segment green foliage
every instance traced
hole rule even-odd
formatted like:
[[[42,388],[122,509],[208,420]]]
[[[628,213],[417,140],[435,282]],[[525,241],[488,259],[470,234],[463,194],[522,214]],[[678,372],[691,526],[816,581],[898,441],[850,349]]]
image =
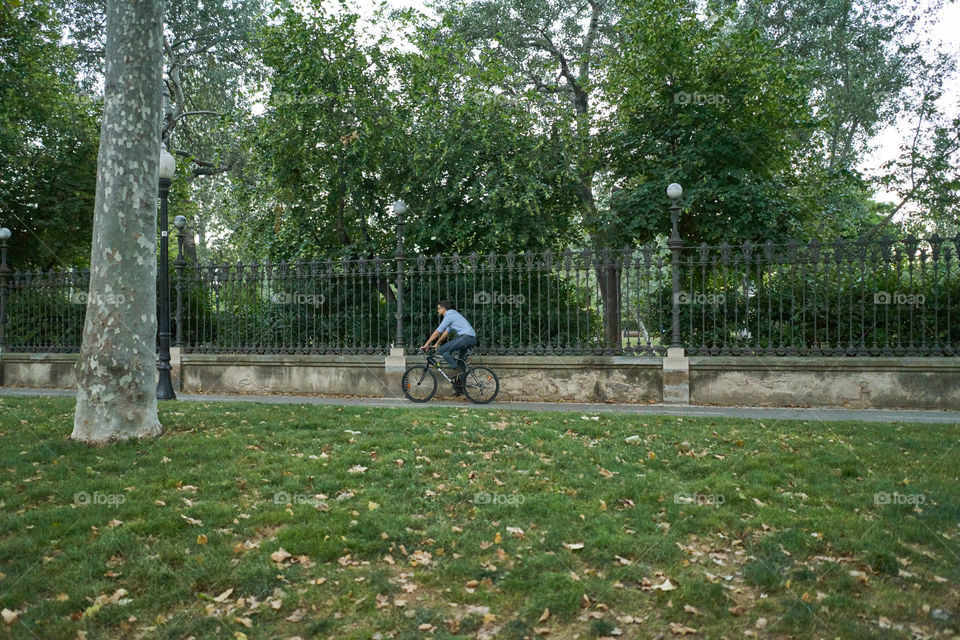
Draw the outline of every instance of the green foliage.
[[[84,264],[89,261],[96,173],[98,105],[75,79],[75,52],[73,47],[62,43],[62,25],[51,1],[39,0],[25,3],[0,2],[0,55],[4,68],[3,83],[0,87],[0,209],[3,213],[3,224],[13,231],[9,260],[17,268],[49,268]]]
[[[346,9],[335,13],[316,2],[309,16],[290,8],[277,13],[276,24],[263,31],[264,63],[272,70],[268,110],[258,118],[250,144],[256,150],[250,183],[236,192],[244,214],[232,219],[236,242],[255,255],[281,259],[386,255],[396,246],[396,221],[389,208],[399,196],[409,202],[405,231],[407,245],[424,252],[495,251],[557,247],[565,243],[572,220],[571,191],[555,136],[542,135],[539,120],[522,105],[477,89],[498,73],[496,69],[479,70],[469,58],[469,46],[412,15],[397,18],[394,27],[408,29],[417,50],[401,49],[388,37],[366,33],[357,15]]]
[[[410,137],[418,145],[404,159],[407,168],[402,191],[408,198],[418,219],[407,230],[412,243],[426,253],[476,252],[555,249],[565,246],[572,237],[579,197],[575,186],[577,177],[570,167],[565,136],[536,105],[539,100],[536,92],[510,85],[510,67],[498,56],[475,52],[476,43],[442,23],[436,26],[414,22],[409,28],[419,53],[405,55],[400,59],[401,99],[409,124]]]
[[[806,100],[808,89],[798,66],[755,31],[725,22],[705,23],[679,4],[626,2],[620,28],[631,34],[618,57],[609,61],[610,82],[621,88],[612,152],[621,187],[614,197],[611,219],[602,219],[619,238],[648,240],[670,229],[664,193],[667,183],[678,182],[684,187],[684,210],[680,220],[680,235],[687,241],[708,243],[781,238],[797,221],[813,215],[813,210],[803,207],[798,162],[811,144],[816,125]]]

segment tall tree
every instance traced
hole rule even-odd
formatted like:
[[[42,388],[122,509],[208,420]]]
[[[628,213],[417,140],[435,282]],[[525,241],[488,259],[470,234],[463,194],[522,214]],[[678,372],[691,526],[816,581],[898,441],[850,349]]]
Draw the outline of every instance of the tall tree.
[[[161,115],[162,59],[161,0],[106,0],[106,54],[103,121],[98,159],[90,285],[81,352],[76,367],[78,394],[72,438],[91,443],[159,434],[156,393],[156,213]]]
[[[674,181],[683,184],[685,212],[680,221],[681,236],[688,242],[731,242],[781,240],[796,228],[799,219],[813,217],[803,198],[805,160],[819,127],[807,102],[809,90],[798,65],[777,51],[757,30],[722,18],[708,22],[676,3],[626,0],[620,30],[624,39],[619,56],[607,64],[610,82],[621,89],[611,150],[618,188],[608,231],[623,242],[648,241],[665,232],[669,224],[664,204],[664,186]]]
[[[409,24],[409,41],[417,47],[417,53],[405,56],[399,65],[400,99],[411,141],[415,141],[416,152],[404,154],[404,191],[420,218],[408,234],[412,243],[426,251],[449,253],[559,249],[582,242],[575,224],[579,221],[579,175],[567,158],[569,134],[538,110],[529,108],[524,87],[510,84],[511,66],[495,58],[479,59],[471,44],[451,33],[447,25],[432,25],[416,19]]]
[[[545,132],[539,114],[529,111],[516,96],[476,90],[498,74],[489,67],[482,78],[465,42],[447,38],[442,28],[408,15],[392,24],[416,50],[402,49],[388,37],[367,32],[357,13],[347,10],[333,12],[317,1],[312,11],[289,10],[281,13],[262,39],[265,62],[271,70],[269,100],[257,123],[250,179],[239,189],[243,213],[232,220],[235,240],[258,256],[284,260],[296,257],[388,255],[397,244],[390,205],[399,196],[410,204],[406,227],[407,247],[424,252],[479,252],[556,247],[567,239],[573,214],[573,177],[558,149],[560,136]]]
[[[724,14],[744,26],[759,29],[783,55],[802,65],[810,88],[809,101],[825,124],[806,163],[810,198],[819,204],[820,216],[813,234],[874,235],[894,217],[909,210],[944,209],[927,197],[933,184],[950,184],[926,168],[950,166],[955,147],[948,142],[949,121],[932,106],[956,68],[957,52],[944,50],[930,35],[931,22],[939,13],[944,0],[745,0],[710,0],[707,10]],[[874,186],[863,180],[858,169],[871,152],[875,136],[888,126],[902,130],[904,155],[884,168]],[[894,189],[901,199],[885,213],[870,200],[876,186],[890,188],[893,182],[907,187]]]
[[[171,197],[173,205],[182,208],[190,199],[198,202],[189,221],[200,235],[200,249],[205,246],[209,226],[214,223],[224,193],[228,192],[229,178],[242,172],[246,157],[239,145],[250,109],[250,88],[258,85],[262,78],[262,67],[253,43],[258,32],[266,20],[266,0],[230,0],[198,3],[194,0],[166,0],[163,33],[165,117],[162,135],[169,149],[180,157],[179,180],[175,181]],[[105,17],[103,0],[47,0],[58,5],[71,40],[77,43],[81,68],[88,77],[99,77],[105,49]],[[210,180],[210,176],[227,176],[226,180]],[[185,179],[188,189],[179,185]]]
[[[5,224],[16,233],[10,256],[11,262],[19,268],[61,268],[85,263],[89,257],[89,237],[94,196],[98,106],[93,98],[75,78],[76,60],[74,48],[62,42],[62,25],[52,4],[47,0],[23,3],[0,3],[0,65],[4,68],[0,88],[0,206]]]
[[[601,253],[615,245],[608,232],[609,206],[608,156],[604,147],[608,117],[613,107],[609,87],[604,81],[603,60],[616,55],[615,31],[619,10],[616,0],[589,0],[571,3],[558,0],[452,0],[442,5],[443,19],[455,37],[462,39],[478,51],[477,61],[480,65],[507,63],[511,72],[503,75],[497,91],[522,96],[526,106],[544,118],[547,130],[557,131],[565,141],[564,161],[572,171],[577,192],[576,213],[589,235],[590,243],[602,255],[596,262],[596,276],[604,307],[605,336],[609,344],[619,344],[620,270]]]

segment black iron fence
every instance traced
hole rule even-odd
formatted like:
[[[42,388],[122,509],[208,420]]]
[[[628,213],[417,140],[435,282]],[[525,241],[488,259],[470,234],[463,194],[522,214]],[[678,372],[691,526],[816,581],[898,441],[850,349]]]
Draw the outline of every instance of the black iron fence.
[[[941,238],[822,243],[684,247],[681,252],[681,288],[675,293],[680,311],[683,341],[689,354],[724,355],[825,355],[829,356],[960,355],[960,235],[950,239]]]
[[[170,274],[174,345],[194,353],[386,354],[393,345],[414,351],[437,326],[436,301],[446,298],[477,328],[482,353],[530,355],[662,355],[673,342],[699,355],[960,355],[960,235],[949,239],[941,238],[774,245],[656,246],[610,250],[455,256],[396,255],[383,258],[285,263],[196,265],[178,258]],[[76,352],[80,349],[89,272],[16,272],[2,262],[0,268],[0,343],[7,351]]]
[[[666,250],[617,251],[436,256],[420,255],[351,260],[201,266],[194,269],[184,266],[174,275],[175,343],[189,352],[237,353],[384,354],[393,346],[405,346],[410,352],[424,342],[440,321],[435,309],[439,299],[447,299],[471,321],[480,338],[480,351],[492,354],[650,354],[662,353],[663,314],[660,304],[654,304],[666,266]],[[604,300],[597,283],[608,272],[617,274],[622,287],[616,299]],[[604,317],[609,307],[618,309],[618,326],[625,327],[614,342],[605,339]]]

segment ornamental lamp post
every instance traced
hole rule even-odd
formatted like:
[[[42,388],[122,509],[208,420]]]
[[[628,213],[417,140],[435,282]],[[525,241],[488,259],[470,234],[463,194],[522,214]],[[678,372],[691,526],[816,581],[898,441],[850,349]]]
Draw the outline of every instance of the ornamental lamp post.
[[[176,169],[175,159],[161,142],[160,148],[159,185],[160,204],[158,225],[160,229],[159,271],[159,284],[158,346],[159,356],[157,365],[159,373],[157,395],[158,400],[176,399],[171,380],[170,349],[170,313],[168,257],[168,222],[167,205],[171,181]]]
[[[678,231],[678,222],[680,210],[679,201],[683,192],[681,185],[672,182],[665,191],[672,202],[670,208],[672,231],[667,243],[671,253],[672,289],[673,295],[672,314],[671,349],[683,349],[680,332],[680,272],[680,254],[683,244]]]

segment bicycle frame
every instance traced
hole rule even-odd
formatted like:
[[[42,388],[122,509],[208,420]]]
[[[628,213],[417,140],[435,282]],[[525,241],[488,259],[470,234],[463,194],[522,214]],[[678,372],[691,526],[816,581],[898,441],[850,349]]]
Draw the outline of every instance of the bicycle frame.
[[[453,384],[454,382],[440,366],[436,353],[426,353],[426,362],[428,367],[436,369],[449,383]],[[465,370],[468,368],[467,362],[465,358],[457,358],[457,363],[462,366]]]

